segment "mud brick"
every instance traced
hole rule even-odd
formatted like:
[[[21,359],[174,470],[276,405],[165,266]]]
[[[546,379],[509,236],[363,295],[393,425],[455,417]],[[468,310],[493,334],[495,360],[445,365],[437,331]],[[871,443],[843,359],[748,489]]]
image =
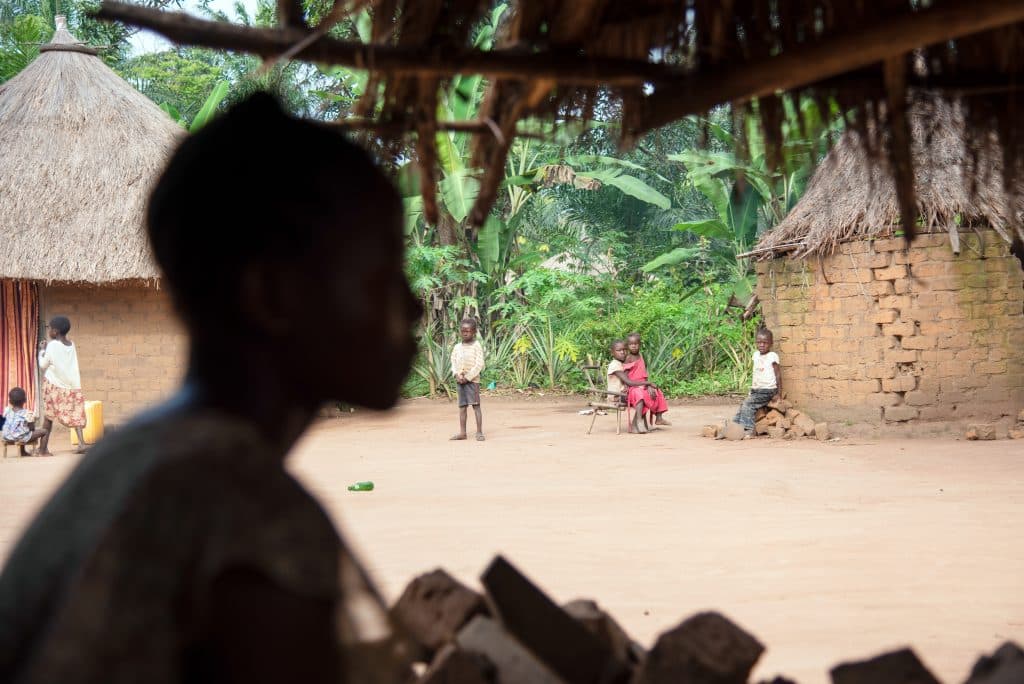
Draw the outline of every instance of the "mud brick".
[[[912,420],[917,418],[919,414],[917,408],[903,405],[892,406],[884,407],[884,419],[888,421],[900,422]]]
[[[1013,428],[1008,431],[1008,438],[1015,440],[1019,440],[1024,439],[1024,429],[1018,428]]]
[[[725,423],[724,435],[725,439],[732,441],[742,440],[746,433],[744,427],[735,421],[730,420]]]
[[[766,415],[764,419],[769,426],[775,426],[779,424],[784,418],[783,414],[777,410],[771,409]]]
[[[756,422],[764,418],[768,413],[771,408],[761,407],[755,411],[754,418]]]
[[[769,438],[774,439],[780,439],[784,437],[787,431],[782,427],[772,426],[773,427],[768,427],[767,432]]]
[[[460,629],[475,616],[489,612],[482,596],[459,582],[442,569],[437,570],[421,575],[411,581],[391,610],[392,618],[404,628],[407,634],[422,650],[422,654],[428,658],[444,645],[453,639]]]
[[[497,673],[496,681],[500,684],[517,684],[521,682],[528,682],[540,684],[564,684],[560,678],[514,638],[503,630],[493,619],[482,616],[475,616],[459,633],[456,638],[456,644],[460,650],[481,654],[494,665]]]
[[[418,684],[497,684],[498,680],[497,668],[486,656],[480,653],[462,650],[450,644],[439,651],[433,662],[421,678],[417,680]]]
[[[883,310],[879,310],[869,315],[869,321],[876,324],[887,324],[895,322],[897,319],[897,311],[890,309]]]
[[[907,273],[906,265],[895,265],[884,268],[873,269],[875,278],[877,280],[894,280],[906,277]]]
[[[982,656],[973,667],[969,678],[965,684],[1014,684],[1024,681],[1024,651],[1016,644],[1012,642],[1006,642],[990,656]]]
[[[814,425],[814,436],[820,441],[826,441],[832,437],[827,423],[822,422]]]
[[[675,628],[660,635],[634,680],[634,684],[663,684],[685,682],[689,684],[746,684],[751,671],[765,649],[754,637],[718,613],[709,612],[692,616]]]
[[[1020,423],[1024,423],[1024,409],[1021,409],[1018,414],[1017,418],[1017,422]]]
[[[708,438],[717,438],[718,434],[719,427],[715,425],[705,425],[702,429],[702,436]]]
[[[785,414],[790,410],[791,406],[790,402],[783,399],[772,399],[767,406],[772,409],[775,409],[783,414]]]
[[[642,647],[638,650],[636,645],[625,631],[610,614],[605,611],[593,600],[579,599],[566,604],[562,607],[566,612],[578,621],[608,647],[616,659],[633,666],[639,664],[645,657]]]
[[[759,435],[763,435],[768,434],[769,429],[774,426],[769,425],[765,419],[756,422],[754,429],[755,434]]]
[[[814,430],[815,422],[811,417],[806,414],[801,413],[801,414],[792,419],[793,425],[803,430],[805,434],[812,434]]]
[[[804,429],[798,425],[794,425],[788,432],[787,435],[790,435],[794,438],[801,438],[807,435]]]
[[[616,659],[611,650],[569,614],[561,608],[505,559],[500,555],[495,557],[481,579],[506,631],[524,645],[543,663],[569,684],[588,684],[594,682],[624,682],[629,680],[629,669]]]
[[[884,355],[885,362],[896,363],[915,363],[918,359],[918,351],[914,350],[891,349],[886,351]]]
[[[840,664],[830,671],[833,684],[940,684],[910,649],[902,649],[859,662]]]
[[[997,437],[996,430],[996,426],[992,424],[974,424],[969,426],[965,435],[966,439],[971,440],[995,440]]]
[[[880,239],[872,241],[872,249],[876,252],[885,252],[902,251],[906,249],[907,245],[906,241],[902,238],[892,238],[890,239]]]
[[[914,390],[917,385],[917,377],[910,375],[902,375],[889,379],[883,379],[881,382],[881,390],[884,392],[904,392]]]

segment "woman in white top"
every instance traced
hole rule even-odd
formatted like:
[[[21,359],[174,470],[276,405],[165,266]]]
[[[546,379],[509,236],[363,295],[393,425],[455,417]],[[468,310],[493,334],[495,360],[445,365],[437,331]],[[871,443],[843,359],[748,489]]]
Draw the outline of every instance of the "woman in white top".
[[[63,316],[56,316],[50,322],[48,332],[50,340],[41,351],[39,359],[40,368],[44,373],[43,389],[45,418],[44,427],[48,434],[41,438],[37,455],[42,456],[52,455],[48,448],[49,433],[55,420],[76,431],[79,446],[75,453],[81,453],[85,447],[83,429],[87,424],[76,347],[67,337],[71,327],[70,320]]]

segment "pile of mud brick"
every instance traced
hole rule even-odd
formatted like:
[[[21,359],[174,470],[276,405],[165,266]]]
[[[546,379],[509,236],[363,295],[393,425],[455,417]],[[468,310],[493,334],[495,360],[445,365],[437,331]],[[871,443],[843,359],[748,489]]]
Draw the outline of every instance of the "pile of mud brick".
[[[805,412],[795,408],[784,397],[773,401],[755,413],[754,435],[764,435],[776,439],[795,439],[805,437],[814,437],[822,441],[828,441],[831,437],[828,423],[817,422]],[[705,425],[702,431],[702,436],[720,439],[741,439],[745,436],[743,428],[733,421],[727,421],[724,426],[716,425]]]
[[[965,436],[967,440],[993,440],[997,439],[997,426],[993,424],[975,424],[968,427]],[[1024,439],[1024,408],[1018,413],[1015,425],[1010,428],[1007,436],[1011,439]]]
[[[476,593],[440,569],[413,579],[392,609],[392,618],[412,644],[416,673],[410,681],[425,684],[746,684],[765,647],[753,636],[716,611],[696,614],[660,635],[648,650],[632,639],[612,617],[591,600],[575,600],[561,607],[500,555],[494,559],[481,578],[486,594]],[[830,671],[833,684],[939,684],[911,649],[902,649],[862,661],[839,664]],[[1010,684],[1024,681],[1024,651],[1009,641],[990,656],[983,656],[974,667],[966,684]],[[763,684],[794,684],[792,680],[779,676]]]

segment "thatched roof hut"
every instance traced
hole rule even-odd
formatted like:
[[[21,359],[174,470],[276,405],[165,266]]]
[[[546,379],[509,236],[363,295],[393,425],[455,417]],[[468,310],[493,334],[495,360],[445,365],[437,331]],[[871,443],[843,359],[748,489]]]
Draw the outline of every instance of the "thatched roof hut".
[[[144,229],[144,211],[151,187],[184,131],[162,111],[99,60],[96,50],[77,41],[68,31],[64,18],[58,16],[55,34],[33,63],[0,87],[0,318],[5,323],[0,338],[0,395],[16,384],[37,395],[36,348],[46,321],[58,314],[71,317],[86,399],[103,401],[106,423],[116,423],[166,395],[183,373],[186,342],[166,292],[152,285],[159,274],[151,258]]]
[[[130,86],[99,59],[96,50],[80,43],[68,30],[63,17],[57,17],[57,29],[50,43],[41,47],[39,58],[0,88],[0,228],[4,238],[0,256],[0,278],[97,283],[156,278],[158,273],[151,259],[143,228],[145,204],[151,187],[183,130],[150,100]]]
[[[1002,157],[996,144],[980,149],[968,147],[962,108],[939,99],[917,102],[910,111],[911,145],[915,178],[917,209],[924,232],[941,232],[983,226],[993,229],[1008,243],[1013,243],[1015,235],[1023,239],[1020,199],[1024,196],[1024,178],[1015,178],[1015,193],[1008,193],[1004,185]],[[793,252],[796,257],[818,252],[832,253],[840,243],[861,238],[891,235],[900,229],[900,212],[893,175],[886,164],[875,164],[868,156],[868,148],[879,143],[875,140],[862,141],[863,133],[849,129],[831,150],[812,178],[804,195],[783,221],[763,237],[753,253],[761,259],[780,252]],[[1011,221],[1011,202],[1017,202],[1017,221]]]

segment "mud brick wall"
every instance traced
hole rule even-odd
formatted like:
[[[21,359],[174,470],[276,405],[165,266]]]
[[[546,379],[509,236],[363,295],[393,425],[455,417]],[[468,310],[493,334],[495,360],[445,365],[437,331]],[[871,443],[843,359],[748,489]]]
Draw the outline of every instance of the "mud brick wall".
[[[766,325],[773,330],[788,396],[817,417],[837,424],[866,423],[895,427],[931,421],[995,419],[1016,413],[1024,403],[1024,271],[995,231],[981,231],[981,235],[961,233],[961,254],[953,254],[947,233],[921,235],[907,252],[902,239],[861,240],[842,244],[833,255],[803,259],[780,258],[757,263],[758,290]]]
[[[101,400],[104,404],[104,422],[108,425],[121,425],[134,414],[164,399],[173,391],[184,375],[187,351],[187,341],[166,292],[150,285],[108,286],[53,285],[41,287],[41,308],[44,321],[55,315],[67,315],[72,321],[71,338],[77,346],[84,393],[87,400]]]

